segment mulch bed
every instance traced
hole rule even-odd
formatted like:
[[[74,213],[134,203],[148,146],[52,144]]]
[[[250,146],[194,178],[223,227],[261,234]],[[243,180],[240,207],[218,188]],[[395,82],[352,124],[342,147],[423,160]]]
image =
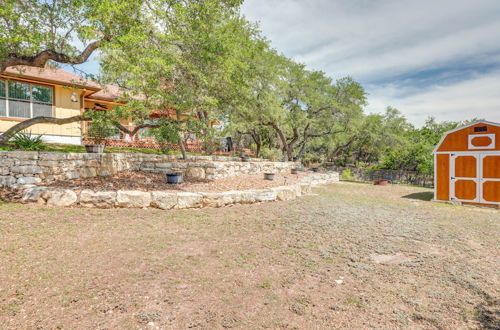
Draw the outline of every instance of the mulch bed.
[[[288,174],[276,174],[273,181],[264,180],[264,175],[246,175],[212,180],[208,180],[184,177],[184,183],[180,184],[167,184],[165,174],[130,171],[124,171],[115,175],[103,177],[72,179],[51,182],[43,185],[52,187],[69,188],[76,190],[82,190],[87,189],[105,191],[130,190],[147,191],[174,191],[197,192],[220,192],[234,190],[240,190],[263,189],[296,183],[308,173],[301,173],[296,175]]]
[[[4,187],[0,188],[0,201],[7,202],[21,202],[22,198],[22,191],[20,190],[14,190],[7,187]]]

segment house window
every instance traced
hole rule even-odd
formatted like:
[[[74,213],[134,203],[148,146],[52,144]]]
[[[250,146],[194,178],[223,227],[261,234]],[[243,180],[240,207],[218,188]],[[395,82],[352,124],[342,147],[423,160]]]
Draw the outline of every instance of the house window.
[[[0,81],[0,116],[6,117],[7,116],[6,107],[6,102],[7,104],[6,97],[6,85],[5,81],[1,80]]]
[[[52,117],[53,95],[53,88],[49,86],[45,86],[15,81],[0,80],[0,116],[16,118],[30,118],[42,116]]]

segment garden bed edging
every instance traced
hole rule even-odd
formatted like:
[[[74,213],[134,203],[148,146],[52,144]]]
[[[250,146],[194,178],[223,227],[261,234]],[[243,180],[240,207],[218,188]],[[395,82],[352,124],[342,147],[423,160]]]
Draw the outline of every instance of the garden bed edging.
[[[175,209],[183,209],[209,207],[220,207],[237,204],[249,204],[261,202],[293,200],[304,195],[311,193],[311,188],[316,185],[339,182],[339,175],[336,171],[328,173],[314,173],[302,179],[297,184],[281,186],[266,189],[217,192],[202,192],[198,193],[182,192],[151,191],[149,192],[128,190],[110,191],[102,191],[84,190],[80,191],[42,186],[25,186],[22,193],[22,202],[27,203],[35,203],[44,204],[49,206],[66,207],[74,206],[96,208],[142,208]]]
[[[248,162],[242,162],[236,157],[208,156],[192,156],[185,160],[179,160],[177,156],[167,155],[132,153],[108,153],[102,154],[17,151],[0,151],[0,187],[14,187],[51,182],[57,180],[84,178],[112,175],[127,170],[165,174],[171,172],[179,172],[188,177],[212,180],[234,176],[259,174],[267,172],[286,173],[298,165],[293,162],[274,162],[258,159],[252,159]]]

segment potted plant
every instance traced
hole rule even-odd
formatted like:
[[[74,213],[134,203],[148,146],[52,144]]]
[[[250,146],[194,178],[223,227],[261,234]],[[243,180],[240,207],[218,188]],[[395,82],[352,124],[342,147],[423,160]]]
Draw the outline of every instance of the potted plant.
[[[320,164],[318,163],[312,163],[311,166],[311,170],[314,172],[318,172],[319,170],[319,168]]]
[[[242,153],[240,157],[241,161],[244,162],[249,162],[250,160],[249,156],[244,153]]]
[[[170,172],[166,174],[168,184],[178,184],[183,183],[183,176],[182,172]]]
[[[273,173],[264,173],[264,179],[266,180],[270,180],[270,181],[274,180],[274,178],[275,174]]]
[[[88,127],[87,135],[93,143],[91,144],[85,144],[86,151],[89,153],[103,153],[105,146],[105,139],[117,133],[117,128],[113,125],[111,120],[109,116],[105,111],[101,111],[93,110],[87,112],[87,116],[92,119]]]

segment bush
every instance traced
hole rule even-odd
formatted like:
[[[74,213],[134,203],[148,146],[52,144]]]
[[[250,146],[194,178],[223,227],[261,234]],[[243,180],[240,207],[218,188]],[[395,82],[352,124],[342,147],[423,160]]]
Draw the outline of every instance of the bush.
[[[37,151],[47,149],[44,143],[41,135],[35,136],[30,133],[20,132],[15,135],[12,140],[13,145],[18,149],[29,151]]]
[[[352,181],[353,179],[351,172],[351,170],[349,169],[347,169],[343,171],[341,175],[341,179],[344,180],[348,181]]]
[[[172,149],[172,145],[178,144],[180,139],[179,134],[179,126],[172,122],[166,121],[161,124],[160,128],[155,128],[150,130],[151,135],[155,138],[156,142],[159,144],[161,152],[165,154],[171,153]]]
[[[315,155],[307,154],[307,155],[303,157],[302,162],[305,166],[318,167],[321,162],[321,158]]]
[[[92,119],[90,123],[88,128],[87,135],[92,138],[93,142],[98,145],[102,143],[105,139],[116,134],[119,130],[113,125],[113,121],[109,114],[105,111],[87,111],[86,116]]]
[[[283,155],[281,151],[281,150],[274,148],[262,148],[261,153],[261,157],[272,161],[278,161],[282,159]]]

